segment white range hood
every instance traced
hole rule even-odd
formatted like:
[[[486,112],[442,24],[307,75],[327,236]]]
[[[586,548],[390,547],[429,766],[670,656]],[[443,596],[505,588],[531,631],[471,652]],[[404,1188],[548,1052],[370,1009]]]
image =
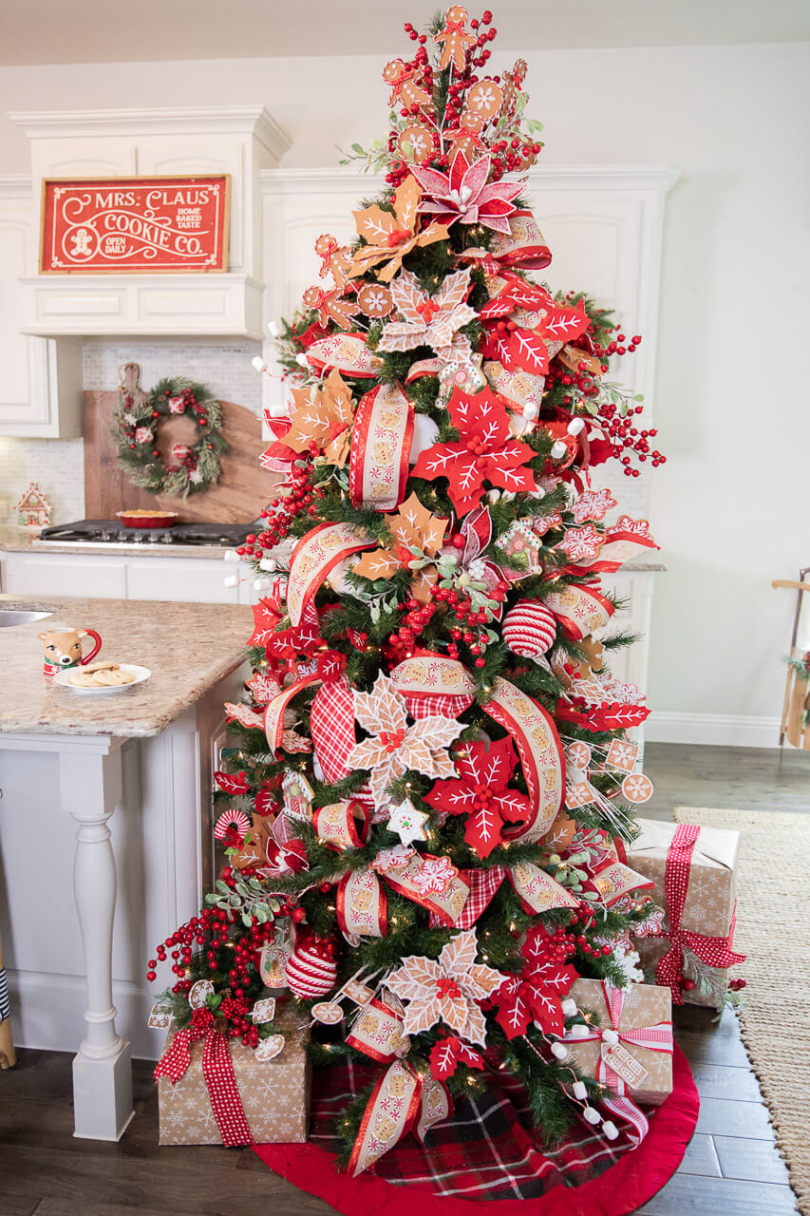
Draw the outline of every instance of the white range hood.
[[[262,339],[262,244],[259,172],[277,167],[291,140],[262,106],[238,106],[213,108],[35,112],[10,115],[30,138],[34,199],[40,200],[42,178],[228,173],[231,177],[229,268],[228,273],[154,274],[38,275],[21,279],[23,312],[22,332],[42,337],[129,336],[238,336]],[[37,248],[31,248],[30,265],[38,265]],[[39,234],[40,223],[32,224],[32,234]]]

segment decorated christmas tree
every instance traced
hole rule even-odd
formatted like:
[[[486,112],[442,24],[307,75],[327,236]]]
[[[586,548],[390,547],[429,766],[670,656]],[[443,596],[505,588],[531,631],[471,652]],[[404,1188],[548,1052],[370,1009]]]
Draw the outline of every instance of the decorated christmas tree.
[[[484,77],[494,32],[489,12],[476,21],[455,5],[424,35],[405,25],[416,54],[386,64],[390,108],[388,140],[355,154],[384,176],[384,186],[355,213],[357,239],[346,248],[326,234],[315,244],[325,282],[306,291],[302,310],[279,331],[279,356],[290,397],[285,415],[267,417],[274,439],[262,460],[279,478],[258,533],[236,552],[261,580],[244,702],[226,707],[238,742],[218,776],[216,835],[229,856],[203,914],[166,939],[149,974],[170,951],[177,982],[161,1004],[198,1035],[217,1022],[232,1038],[273,1055],[274,1021],[264,1019],[269,995],[292,997],[312,1032],[315,1066],[340,1067],[349,1058],[376,1069],[369,1083],[337,1118],[341,1165],[361,1173],[415,1126],[421,1138],[460,1101],[489,1087],[497,1070],[522,1084],[533,1122],[550,1144],[580,1117],[607,1138],[639,1142],[647,1122],[608,1067],[579,1058],[598,1018],[575,984],[604,980],[604,993],[622,993],[642,977],[629,935],[656,926],[647,881],[625,864],[623,849],[634,837],[633,807],[652,792],[628,733],[648,716],[639,690],[610,675],[610,652],[633,641],[609,626],[615,605],[599,580],[654,544],[645,521],[619,515],[610,490],[592,487],[591,470],[612,459],[629,477],[664,460],[635,421],[642,407],[611,380],[610,360],[637,347],[585,293],[555,294],[542,281],[552,256],[529,209],[525,172],[541,151],[536,124],[525,121],[524,64]]]

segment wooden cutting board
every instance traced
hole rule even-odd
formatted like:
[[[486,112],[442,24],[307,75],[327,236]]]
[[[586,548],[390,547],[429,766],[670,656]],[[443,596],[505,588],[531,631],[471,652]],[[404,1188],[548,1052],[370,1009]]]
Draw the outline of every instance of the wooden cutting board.
[[[245,523],[254,520],[272,494],[277,477],[261,468],[258,457],[267,445],[261,434],[261,424],[252,411],[237,404],[221,401],[224,436],[230,446],[221,458],[221,474],[218,483],[207,491],[191,494],[185,499],[152,494],[131,484],[127,472],[119,466],[116,447],[111,432],[113,417],[118,404],[118,391],[88,391],[83,394],[83,420],[85,483],[85,516],[91,519],[113,519],[119,510],[150,507],[180,512],[180,521],[201,521]],[[173,443],[194,441],[194,424],[181,416],[172,416],[161,423],[157,445],[165,457]]]

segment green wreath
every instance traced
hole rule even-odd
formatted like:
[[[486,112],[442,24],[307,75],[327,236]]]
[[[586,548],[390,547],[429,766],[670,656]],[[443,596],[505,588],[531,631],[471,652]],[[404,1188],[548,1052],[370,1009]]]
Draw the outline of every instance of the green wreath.
[[[184,377],[166,377],[147,394],[132,384],[122,385],[119,391],[120,404],[115,414],[115,434],[120,462],[134,485],[152,492],[174,497],[186,497],[191,493],[204,492],[217,482],[221,472],[219,457],[229,447],[221,432],[223,418],[219,403],[207,388]],[[173,415],[188,416],[194,423],[197,434],[193,444],[175,444],[170,451],[175,464],[165,465],[156,444],[157,430],[162,419]]]

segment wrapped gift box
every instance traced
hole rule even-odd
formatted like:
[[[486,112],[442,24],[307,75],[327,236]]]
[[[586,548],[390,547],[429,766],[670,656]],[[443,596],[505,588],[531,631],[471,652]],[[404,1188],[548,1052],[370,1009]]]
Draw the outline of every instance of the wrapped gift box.
[[[602,1081],[600,1065],[601,1060],[625,1082],[625,1094],[634,1102],[656,1106],[661,1105],[673,1089],[672,1068],[671,996],[668,988],[634,983],[621,991],[621,1011],[616,1028],[620,1040],[615,1044],[607,1043],[602,1035],[613,1028],[604,985],[600,980],[578,979],[572,986],[569,994],[583,1013],[590,1011],[599,1017],[592,1037],[583,1041],[566,1035],[565,1043],[570,1052],[570,1059],[581,1075]],[[644,1046],[634,1042],[632,1038],[645,1039],[655,1046]]]
[[[262,1062],[251,1048],[243,1046],[238,1038],[227,1039],[235,1079],[253,1139],[257,1143],[304,1142],[307,1137],[310,1085],[310,1070],[306,1047],[308,1029],[299,1025],[301,1019],[291,1014],[277,1016],[275,1024],[283,1030],[285,1040],[283,1048],[275,1058]],[[174,1084],[168,1077],[161,1077],[158,1083],[159,1097],[159,1143],[163,1145],[223,1143],[212,1107],[202,1067],[203,1041],[199,1040],[191,1046],[191,1062],[184,1076]],[[172,1045],[175,1033],[170,1033],[166,1041],[166,1050]]]
[[[712,955],[697,938],[729,940],[735,915],[737,878],[736,873],[739,832],[701,826],[691,857],[686,895],[680,927],[689,937],[683,942],[684,954],[681,972],[688,985],[681,989],[682,1001],[711,1007],[722,1005],[728,985],[729,967],[715,966],[699,958],[700,953]],[[670,948],[671,938],[666,934],[670,926],[666,895],[666,873],[669,852],[679,825],[638,819],[641,835],[627,850],[627,864],[656,883],[653,898],[667,911],[662,926],[665,936],[636,937],[634,941],[644,969],[654,974],[659,962]]]

